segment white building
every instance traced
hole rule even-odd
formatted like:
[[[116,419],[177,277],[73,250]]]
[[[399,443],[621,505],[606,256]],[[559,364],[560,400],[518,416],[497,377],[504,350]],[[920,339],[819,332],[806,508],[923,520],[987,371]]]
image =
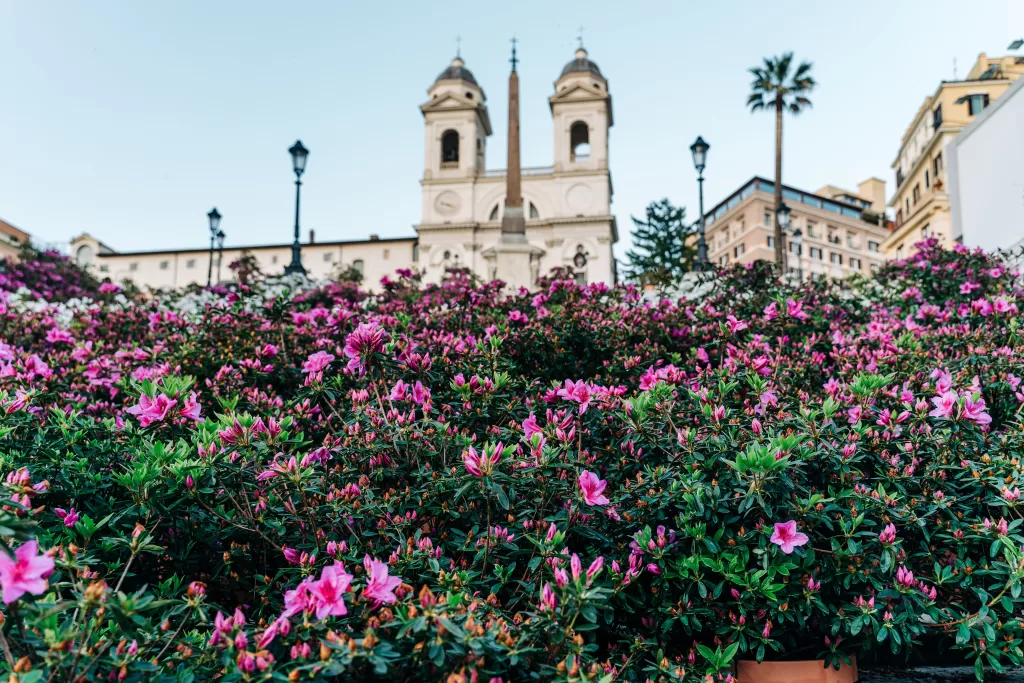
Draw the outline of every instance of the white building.
[[[427,281],[439,281],[447,268],[467,268],[483,279],[499,277],[514,286],[529,285],[555,267],[568,268],[579,282],[616,282],[616,268],[612,250],[618,238],[616,221],[611,212],[612,186],[609,165],[609,129],[614,121],[607,81],[581,46],[556,79],[549,103],[552,116],[552,166],[518,169],[518,75],[511,73],[510,117],[509,158],[514,159],[512,171],[486,168],[487,140],[492,132],[484,91],[458,56],[428,89],[429,100],[421,106],[425,127],[421,220],[415,227],[417,237],[316,242],[302,244],[303,265],[312,276],[326,277],[339,265],[353,265],[365,273],[364,285],[373,288],[381,278],[402,267],[419,270]],[[89,234],[82,234],[71,241],[72,256],[99,276],[151,287],[181,287],[191,283],[205,284],[210,267],[209,246],[175,250],[119,252]],[[225,248],[219,273],[222,281],[233,277],[226,266],[246,252],[257,258],[264,273],[280,273],[290,260],[290,244]],[[526,241],[503,247],[502,226],[506,202],[520,210],[512,195],[520,195]],[[212,281],[217,281],[218,255],[214,253]]]
[[[992,103],[946,147],[949,175],[953,238],[970,247],[981,247],[987,250],[1012,249],[1024,246],[1024,77],[1013,83],[1005,93]]]

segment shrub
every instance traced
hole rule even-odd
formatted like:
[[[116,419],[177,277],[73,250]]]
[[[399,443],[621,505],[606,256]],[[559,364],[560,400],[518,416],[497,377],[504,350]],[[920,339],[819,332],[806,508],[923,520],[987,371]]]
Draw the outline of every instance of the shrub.
[[[145,300],[28,307],[11,302],[0,316],[0,458],[9,499],[0,531],[19,559],[0,559],[0,584],[7,610],[2,632],[6,666],[21,680],[424,680],[725,680],[735,658],[905,658],[942,649],[985,669],[1020,663],[1023,559],[1021,521],[1021,287],[994,256],[925,245],[922,255],[886,268],[872,281],[783,286],[758,267],[720,273],[702,301],[646,301],[635,288],[553,282],[541,293],[509,295],[454,272],[443,284],[420,287],[407,272],[370,297],[338,284],[302,289],[296,280]]]

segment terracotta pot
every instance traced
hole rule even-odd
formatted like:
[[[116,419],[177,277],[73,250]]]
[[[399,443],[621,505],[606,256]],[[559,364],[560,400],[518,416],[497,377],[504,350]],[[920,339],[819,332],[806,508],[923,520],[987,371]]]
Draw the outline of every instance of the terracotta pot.
[[[809,660],[786,662],[770,662],[738,661],[736,669],[738,683],[855,683],[859,680],[855,658],[851,666],[842,665],[838,671],[824,666],[824,660]]]

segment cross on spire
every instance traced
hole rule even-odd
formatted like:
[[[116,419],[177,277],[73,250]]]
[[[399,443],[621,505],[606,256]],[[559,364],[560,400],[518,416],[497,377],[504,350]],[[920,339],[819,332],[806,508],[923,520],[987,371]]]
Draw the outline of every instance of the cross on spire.
[[[578,27],[578,32],[577,39],[579,43],[579,48],[582,49],[583,47],[583,32],[584,28],[582,25]]]
[[[518,62],[516,51],[517,38],[514,35],[511,40],[512,48],[512,55],[510,61],[512,65],[512,71],[516,71],[516,67]]]
[[[456,38],[457,48],[457,52],[456,57],[461,58],[461,43],[462,39],[460,34]]]

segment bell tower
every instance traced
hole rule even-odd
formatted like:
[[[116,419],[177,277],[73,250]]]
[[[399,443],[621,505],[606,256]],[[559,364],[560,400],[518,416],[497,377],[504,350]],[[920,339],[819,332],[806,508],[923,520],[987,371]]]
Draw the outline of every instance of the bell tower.
[[[485,168],[486,139],[492,132],[483,89],[477,83],[472,73],[466,68],[461,56],[457,55],[427,91],[430,99],[420,107],[425,120],[425,150],[424,179],[473,177]]]
[[[596,63],[590,60],[581,40],[573,60],[567,63],[555,83],[555,92],[549,99],[554,125],[554,171],[595,170],[607,170],[609,166],[608,147],[608,133],[613,122],[611,100],[607,82]]]

